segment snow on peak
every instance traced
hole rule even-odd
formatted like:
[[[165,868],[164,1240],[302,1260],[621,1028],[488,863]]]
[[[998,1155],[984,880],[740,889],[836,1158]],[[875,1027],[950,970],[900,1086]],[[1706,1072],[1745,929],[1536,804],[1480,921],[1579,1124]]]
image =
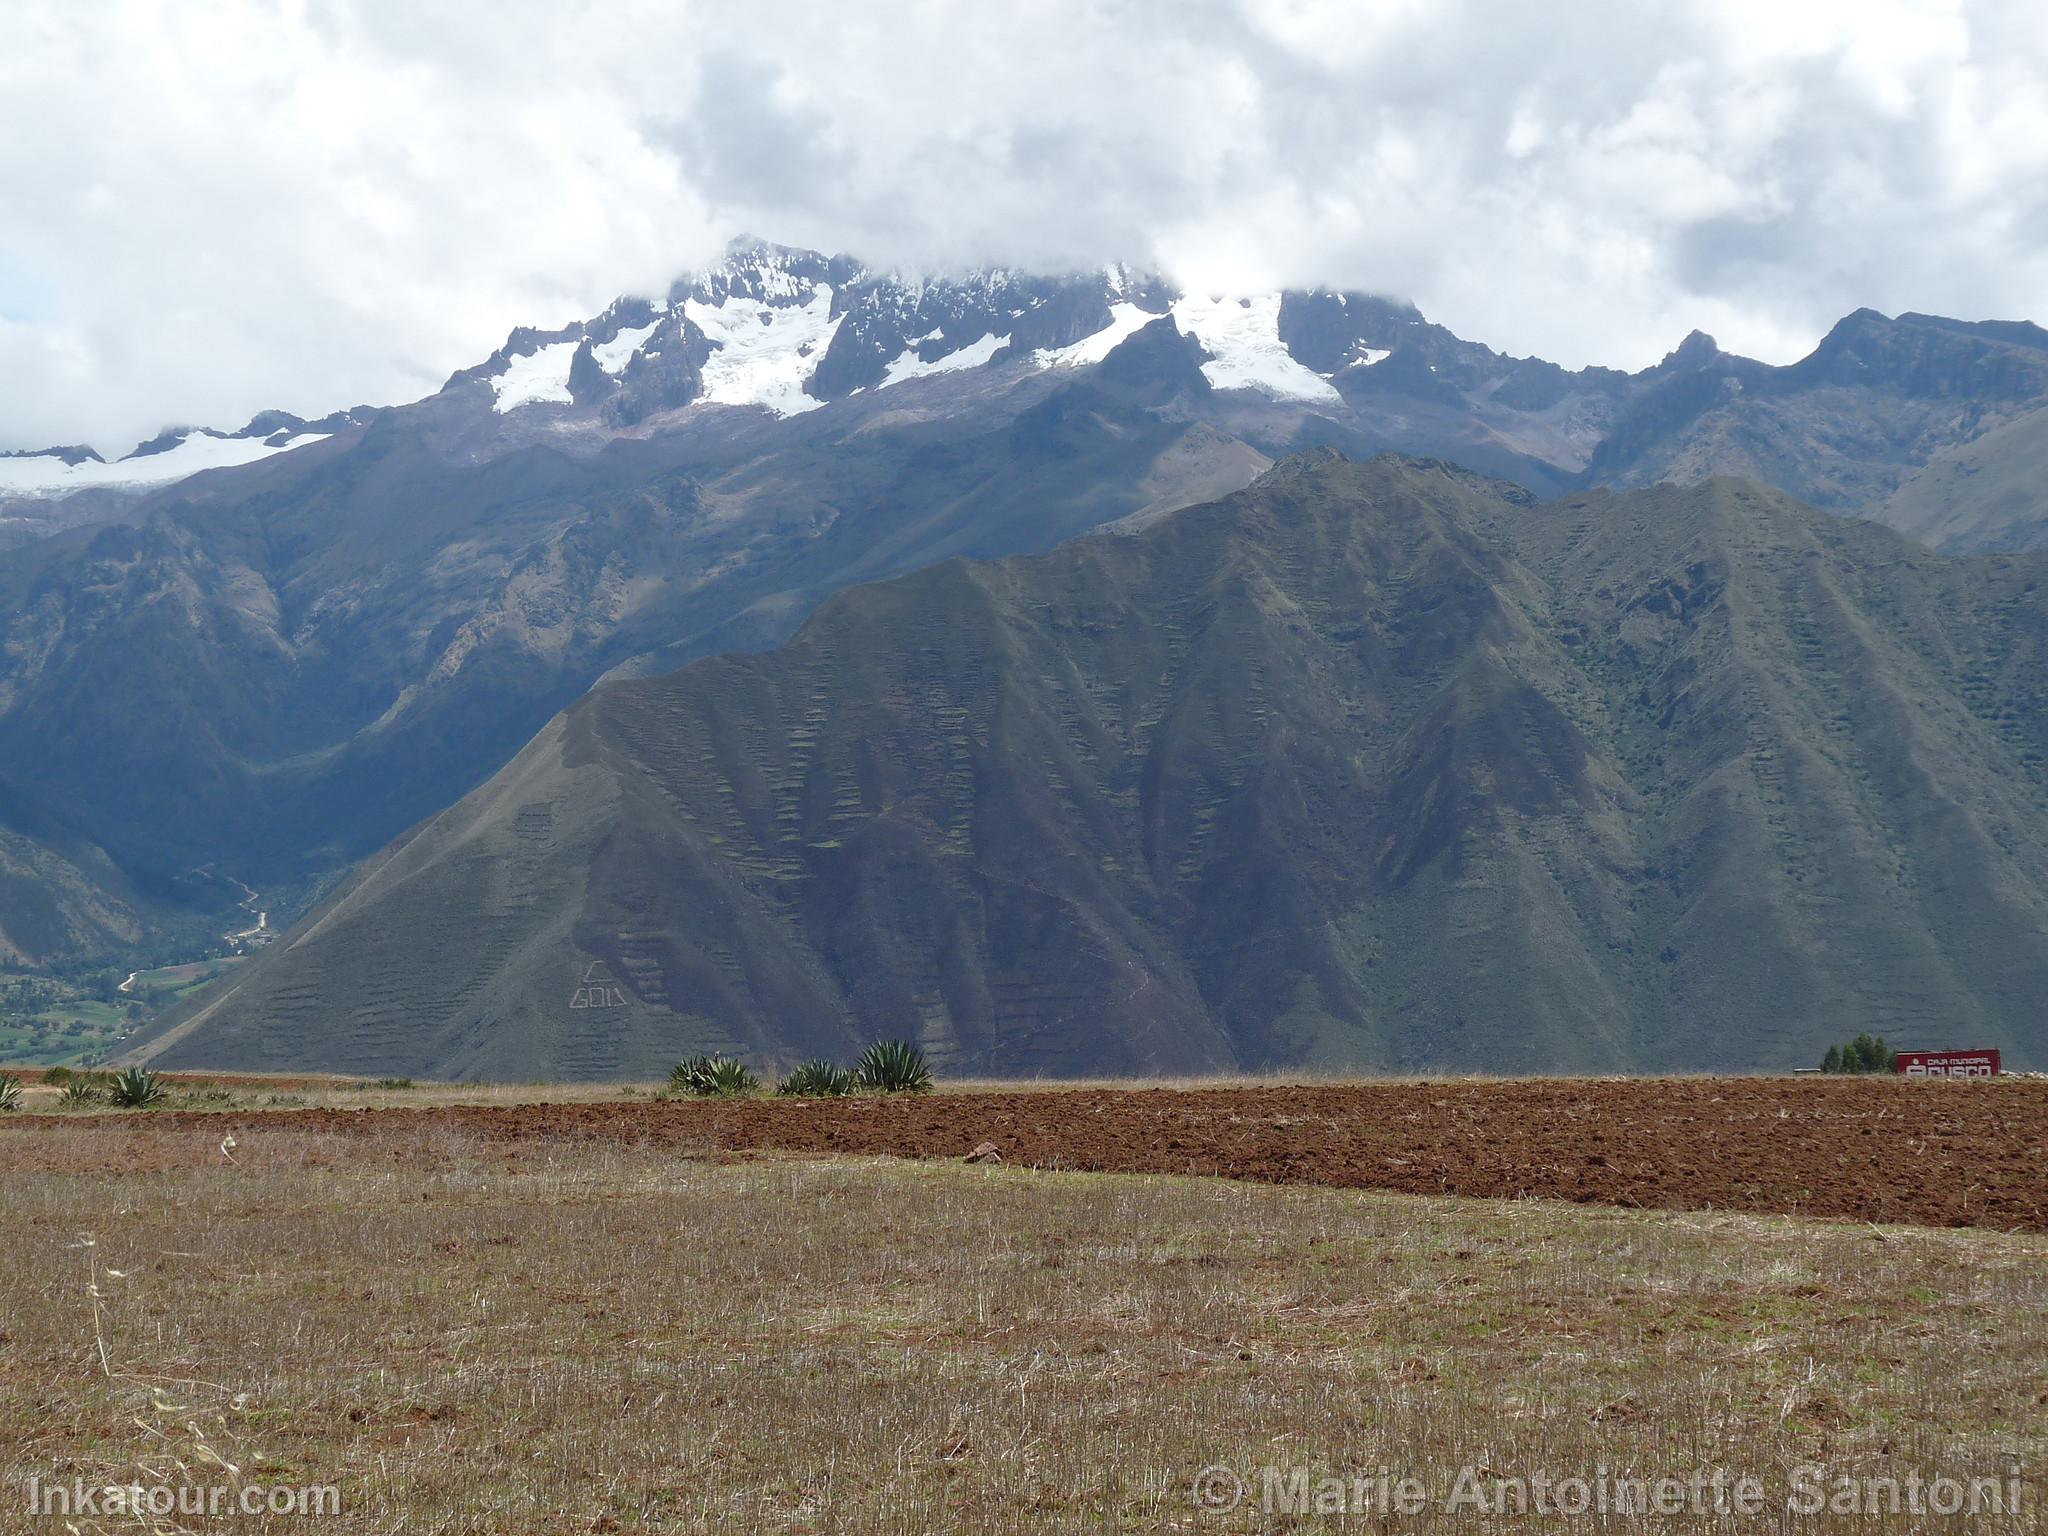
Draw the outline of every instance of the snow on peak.
[[[661,329],[684,318],[713,344],[696,398],[700,403],[762,407],[783,418],[815,409],[825,402],[806,392],[843,324],[851,326],[826,393],[841,393],[857,375],[868,389],[987,365],[1021,338],[1028,349],[1047,332],[1033,312],[1057,295],[1063,303],[1087,288],[1107,302],[1107,320],[1095,333],[1070,344],[1032,350],[1029,361],[1039,368],[1093,366],[1142,328],[1166,316],[1206,352],[1203,374],[1219,390],[1255,390],[1277,399],[1329,403],[1341,399],[1329,377],[1299,363],[1280,339],[1280,293],[1175,295],[1165,279],[1118,262],[1064,278],[1025,278],[996,267],[937,280],[918,273],[874,275],[852,259],[741,241],[717,265],[672,284],[666,304],[624,301],[566,341],[515,332],[526,353],[492,360],[496,409],[502,413],[528,404],[572,404],[570,379],[577,348],[587,343],[601,373],[619,378]],[[948,335],[973,334],[985,334],[939,358],[929,354]],[[1345,365],[1378,363],[1386,354],[1359,345]],[[647,323],[618,327],[606,341],[594,339],[625,318]]]
[[[489,380],[496,395],[494,409],[501,413],[532,403],[571,403],[569,379],[572,362],[580,342],[574,339],[540,346],[534,352],[509,357],[503,370]]]
[[[1279,337],[1280,294],[1186,296],[1174,301],[1170,313],[1178,329],[1195,337],[1209,355],[1202,372],[1218,389],[1254,389],[1277,398],[1335,403],[1341,397],[1327,379],[1295,360]],[[1109,325],[1070,346],[1037,352],[1034,359],[1042,366],[1083,366],[1102,362],[1117,345],[1161,316],[1129,302],[1112,303]],[[1131,281],[1128,274],[1113,268],[1105,270],[1113,284]]]
[[[530,352],[510,356],[501,371],[488,379],[495,394],[494,409],[501,414],[529,404],[572,404],[570,381],[572,364],[583,339],[573,338],[542,344]],[[607,375],[618,376],[659,326],[661,316],[642,326],[620,328],[609,341],[591,344],[593,358]]]
[[[621,328],[610,341],[594,344],[592,350],[594,360],[607,375],[618,376],[661,323],[658,317],[644,326]]]
[[[780,305],[805,303],[815,283],[826,282],[845,284],[858,281],[864,273],[857,263],[827,257],[821,253],[774,245],[743,236],[730,243],[725,257],[719,262],[671,286],[670,302],[686,298],[717,306],[738,297]]]
[[[1040,350],[1034,359],[1043,366],[1084,366],[1099,363],[1119,344],[1140,329],[1161,318],[1160,314],[1145,310],[1134,304],[1121,302],[1111,306],[1111,320],[1107,326],[1090,336],[1064,347]]]
[[[977,367],[987,363],[1003,348],[1010,344],[1011,338],[1008,334],[1000,336],[987,336],[932,361],[923,361],[915,350],[907,350],[889,364],[879,387],[885,387],[911,379]],[[928,336],[920,340],[929,342],[934,337]]]
[[[1104,265],[1102,272],[1109,296],[1113,299],[1126,299],[1142,293],[1146,288],[1156,286],[1154,277],[1122,262],[1113,262]]]
[[[137,490],[172,483],[205,470],[247,464],[326,439],[326,433],[300,433],[275,446],[261,437],[230,437],[192,431],[170,448],[109,463],[93,458],[70,464],[55,453],[0,457],[0,496],[58,496],[86,488]]]
[[[685,300],[685,314],[718,346],[703,366],[702,401],[733,405],[758,405],[784,417],[814,409],[824,403],[804,393],[804,385],[825,353],[843,317],[832,315],[833,289],[823,282],[813,284],[807,303],[778,305],[735,295],[714,306],[694,298]]]
[[[1296,360],[1279,337],[1278,324],[1281,297],[1277,292],[1260,295],[1187,296],[1175,302],[1172,312],[1179,328],[1196,336],[1211,356],[1202,366],[1205,375],[1217,389],[1255,389],[1277,398],[1335,402],[1342,397],[1329,381]]]

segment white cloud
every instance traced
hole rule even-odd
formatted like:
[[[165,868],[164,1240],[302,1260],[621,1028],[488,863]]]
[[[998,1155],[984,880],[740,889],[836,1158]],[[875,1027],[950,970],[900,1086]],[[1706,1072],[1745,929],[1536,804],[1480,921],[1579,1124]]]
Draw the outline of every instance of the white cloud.
[[[79,440],[122,449],[172,419],[231,425],[268,405],[316,414],[342,404],[411,398],[489,351],[513,323],[560,324],[702,260],[736,229],[913,264],[1156,261],[1208,290],[1315,281],[1399,293],[1471,337],[1570,363],[1644,364],[1699,324],[1730,345],[1783,360],[1855,306],[2048,318],[2048,14],[2033,0],[1597,0],[1551,8],[1462,0],[1045,0],[1028,7],[764,0],[744,6],[470,0],[222,0],[179,6],[11,0],[0,6],[0,446]]]

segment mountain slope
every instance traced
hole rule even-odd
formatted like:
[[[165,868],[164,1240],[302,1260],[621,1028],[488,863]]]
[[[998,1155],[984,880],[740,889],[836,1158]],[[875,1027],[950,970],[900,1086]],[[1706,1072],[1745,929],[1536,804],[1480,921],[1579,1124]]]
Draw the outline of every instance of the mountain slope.
[[[2031,506],[2026,435],[2048,399],[2048,347],[2035,327],[1856,314],[1790,369],[1729,357],[1701,336],[1636,376],[1507,357],[1431,323],[1408,305],[1357,293],[1201,294],[1122,267],[1047,276],[1000,270],[937,277],[873,272],[849,258],[743,242],[711,269],[561,328],[522,329],[427,400],[309,422],[268,412],[234,434],[171,431],[111,467],[77,448],[0,461],[0,830],[23,850],[16,867],[63,866],[143,924],[212,923],[252,885],[277,915],[293,915],[358,859],[482,781],[599,678],[658,672],[702,655],[779,643],[827,593],[947,558],[1042,550],[1075,533],[1148,517],[1240,487],[1278,456],[1316,446],[1445,458],[1550,496],[1590,482],[1691,481],[1732,468],[1846,511],[1897,495],[1898,516],[1960,548],[2027,545],[2048,527]],[[123,925],[43,923],[44,959],[121,953]],[[200,462],[221,466],[153,487],[148,477]]]
[[[50,826],[110,850],[139,884],[166,901],[182,900],[187,870],[214,863],[254,886],[287,889],[358,858],[485,776],[597,677],[617,666],[667,667],[708,650],[779,641],[826,591],[951,556],[1040,548],[1106,521],[1230,489],[1265,463],[1235,439],[1137,410],[1073,382],[1049,393],[1026,380],[1027,399],[1005,398],[976,421],[877,423],[870,414],[808,428],[800,440],[631,443],[586,463],[537,447],[475,467],[445,462],[400,423],[373,425],[353,451],[296,456],[235,497],[183,502],[138,525],[103,528],[36,545],[0,573],[0,788]]]
[[[123,877],[100,850],[67,848],[0,827],[0,965],[34,964],[49,955],[81,947],[113,950],[139,942],[150,914]]]
[[[2048,542],[2048,409],[2043,407],[1939,452],[1870,515],[1930,546],[1960,553],[2036,548]]]
[[[1876,510],[1936,457],[2038,409],[2048,400],[2048,332],[2025,323],[1963,322],[1912,313],[1893,318],[1861,309],[1837,324],[1809,356],[1787,367],[1772,367],[1720,352],[1711,340],[1697,333],[1659,367],[1600,445],[1585,473],[1586,483],[1632,486],[1667,481],[1690,483],[1721,474],[1751,477],[1819,506],[1849,512]],[[2029,541],[2048,539],[2048,504],[2036,504]],[[1953,531],[1958,549],[1971,546],[1966,518]]]
[[[569,701],[606,673],[661,670],[707,652],[776,643],[829,591],[949,557],[1042,549],[1074,533],[1233,490],[1301,438],[1458,449],[1549,482],[1555,475],[1454,410],[1412,421],[1398,391],[1364,414],[1345,406],[1339,389],[1399,334],[1479,374],[1508,365],[1395,305],[1340,302],[1311,332],[1336,383],[1291,357],[1283,340],[1323,303],[1312,296],[1193,302],[1121,268],[1045,279],[1000,273],[918,282],[875,275],[847,260],[753,244],[656,302],[623,300],[597,319],[552,332],[518,331],[490,358],[416,405],[307,423],[264,416],[222,445],[268,457],[81,512],[101,520],[0,552],[0,829],[61,863],[63,843],[101,848],[142,913],[176,919],[238,903],[241,881],[283,915],[353,862],[489,775]],[[102,924],[43,925],[45,960],[123,947]],[[134,459],[162,465],[196,440],[187,432]]]
[[[832,598],[783,649],[602,687],[554,721],[492,782],[387,851],[216,998],[139,1046],[159,1063],[584,1078],[655,1070],[688,1048],[732,1047],[782,1061],[889,1032],[914,1033],[948,1071],[1076,1073],[1316,1066],[1533,1070],[1784,1066],[1859,1028],[2004,1046],[2021,1062],[2048,1054],[2033,1002],[2048,979],[2042,561],[1955,561],[1737,482],[1533,504],[1524,492],[1431,462],[1294,458],[1240,494],[1035,557],[943,566]]]

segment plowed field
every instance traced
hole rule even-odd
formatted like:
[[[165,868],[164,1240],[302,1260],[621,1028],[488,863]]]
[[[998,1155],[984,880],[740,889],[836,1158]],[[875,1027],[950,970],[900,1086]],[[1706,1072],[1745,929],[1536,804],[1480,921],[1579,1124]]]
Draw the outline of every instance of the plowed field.
[[[220,1136],[235,1133],[244,1159],[259,1158],[265,1131],[431,1136],[445,1132],[513,1148],[557,1140],[632,1142],[714,1157],[762,1150],[955,1159],[990,1141],[1008,1164],[1070,1170],[1173,1173],[1461,1196],[1555,1199],[1629,1207],[1777,1212],[1893,1223],[2048,1231],[2048,1082],[1908,1083],[1895,1079],[1524,1080],[1175,1089],[1132,1088],[978,1092],[829,1101],[615,1102],[405,1109],[166,1112],[97,1117],[30,1115],[0,1121],[0,1169],[175,1166],[220,1159]],[[96,1132],[39,1143],[38,1131],[65,1126]]]

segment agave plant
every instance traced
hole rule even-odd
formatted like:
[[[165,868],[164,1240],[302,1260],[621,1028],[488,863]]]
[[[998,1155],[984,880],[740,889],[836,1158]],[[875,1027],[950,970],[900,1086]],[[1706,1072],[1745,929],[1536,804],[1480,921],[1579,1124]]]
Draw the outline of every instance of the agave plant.
[[[668,1091],[674,1094],[700,1096],[707,1092],[712,1058],[700,1054],[684,1059],[673,1068],[668,1081]]]
[[[760,1085],[757,1076],[742,1063],[730,1057],[697,1055],[679,1063],[672,1071],[669,1082],[670,1092],[697,1097],[742,1097],[757,1091]]]
[[[88,1076],[69,1076],[63,1083],[59,1095],[59,1105],[73,1108],[86,1106],[99,1102],[102,1096],[99,1086]]]
[[[827,1060],[820,1058],[804,1062],[795,1068],[778,1083],[777,1092],[780,1096],[802,1097],[828,1097],[843,1096],[853,1093],[858,1086],[854,1073]]]
[[[166,1090],[159,1073],[143,1068],[135,1067],[123,1070],[114,1077],[110,1092],[110,1101],[118,1107],[141,1108],[153,1106],[164,1098]]]
[[[883,1092],[925,1092],[933,1085],[924,1053],[909,1042],[901,1040],[883,1040],[870,1045],[858,1059],[853,1073],[861,1087]]]
[[[10,1073],[0,1073],[0,1113],[17,1110],[21,1105],[22,1085],[19,1077]]]
[[[742,1063],[734,1059],[722,1056],[713,1059],[710,1065],[708,1096],[721,1097],[743,1097],[757,1092],[760,1086],[759,1078]]]

